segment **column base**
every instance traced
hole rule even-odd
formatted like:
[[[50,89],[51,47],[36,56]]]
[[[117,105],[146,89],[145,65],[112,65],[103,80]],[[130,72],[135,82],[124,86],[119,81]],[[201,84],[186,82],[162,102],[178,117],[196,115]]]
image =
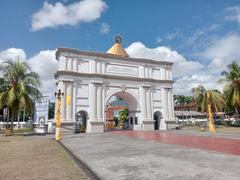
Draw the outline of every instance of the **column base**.
[[[87,129],[87,133],[103,133],[104,131],[104,122],[100,121],[89,121],[89,125]]]
[[[143,129],[141,130],[146,131],[154,131],[154,122],[156,121],[150,120],[144,120],[146,121],[142,121]]]
[[[166,130],[171,130],[176,128],[176,124],[175,120],[168,119],[170,120],[165,120],[166,126]]]

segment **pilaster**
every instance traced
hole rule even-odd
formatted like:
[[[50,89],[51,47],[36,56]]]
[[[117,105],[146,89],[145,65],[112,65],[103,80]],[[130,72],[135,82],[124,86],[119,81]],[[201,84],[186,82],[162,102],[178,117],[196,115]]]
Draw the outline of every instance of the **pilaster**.
[[[102,86],[99,85],[99,83],[90,83],[90,119],[88,123],[87,132],[96,133],[104,132],[104,123],[102,120],[102,92]],[[101,96],[98,96],[99,95]]]
[[[102,100],[102,84],[98,83],[97,86],[97,121],[103,121],[102,112],[103,107],[101,106],[103,106],[102,103],[103,105]]]
[[[140,99],[141,97],[141,104],[142,102],[141,111],[143,112],[143,116],[142,127],[144,131],[153,131],[154,129],[154,122],[152,118],[152,113],[151,96],[151,92],[150,87],[146,86],[142,86],[144,87],[141,87],[141,91],[142,91],[141,95]]]

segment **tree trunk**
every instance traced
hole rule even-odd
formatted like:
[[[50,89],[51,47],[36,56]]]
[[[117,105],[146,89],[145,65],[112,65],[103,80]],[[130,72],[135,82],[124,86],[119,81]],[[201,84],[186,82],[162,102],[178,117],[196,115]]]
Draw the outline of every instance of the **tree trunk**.
[[[239,120],[238,109],[235,105],[234,109],[235,107],[236,117],[236,124],[239,125]]]
[[[14,117],[12,115],[11,120],[10,133],[10,135],[13,135],[13,123]]]
[[[20,120],[19,116],[19,112],[17,117],[18,123],[18,130],[20,129],[20,125],[19,118]]]
[[[238,110],[236,106],[233,108],[235,108],[235,112],[238,117]]]

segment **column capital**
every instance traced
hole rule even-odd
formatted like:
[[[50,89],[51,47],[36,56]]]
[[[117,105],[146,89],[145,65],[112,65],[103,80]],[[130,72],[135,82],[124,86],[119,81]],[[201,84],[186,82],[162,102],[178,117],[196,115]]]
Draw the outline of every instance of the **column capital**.
[[[151,88],[153,86],[149,85],[143,85],[140,87],[147,88]]]
[[[90,80],[89,83],[92,84],[103,84],[103,82],[100,78],[100,80],[95,80],[97,79],[93,80]]]

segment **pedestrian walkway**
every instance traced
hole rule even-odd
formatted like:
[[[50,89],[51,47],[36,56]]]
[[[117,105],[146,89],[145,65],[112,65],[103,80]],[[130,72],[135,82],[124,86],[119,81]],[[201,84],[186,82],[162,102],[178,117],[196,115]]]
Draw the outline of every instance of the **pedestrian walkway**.
[[[199,148],[191,148],[188,146],[178,145],[168,143],[165,141],[161,142],[150,137],[162,136],[166,139],[174,139],[172,133],[144,132],[139,133],[134,131],[116,131],[99,134],[90,134],[64,135],[62,141],[63,145],[71,151],[77,158],[94,172],[99,178],[106,180],[117,180],[126,179],[137,180],[141,179],[152,180],[164,179],[191,180],[207,179],[216,180],[238,180],[240,176],[239,168],[240,160],[240,156],[229,153],[221,153]],[[190,138],[186,135],[185,139],[180,135],[183,138],[178,141],[189,141]],[[147,137],[150,139],[145,139],[142,137]],[[205,143],[203,139],[201,143]],[[155,135],[158,133],[161,135]]]
[[[178,145],[193,148],[203,149],[213,151],[225,153],[232,154],[240,155],[240,139],[236,139],[220,137],[213,135],[200,136],[188,134],[186,135],[177,133],[161,132],[152,132],[132,131],[114,131],[110,133],[121,135],[125,135],[129,137],[138,138],[147,140],[151,140],[162,143]]]

